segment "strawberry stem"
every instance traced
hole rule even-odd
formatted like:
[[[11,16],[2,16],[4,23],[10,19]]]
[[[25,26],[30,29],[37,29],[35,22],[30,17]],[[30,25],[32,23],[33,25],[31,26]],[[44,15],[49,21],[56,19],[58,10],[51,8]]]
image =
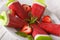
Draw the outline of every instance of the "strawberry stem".
[[[38,18],[34,17],[31,17],[30,24],[31,24],[35,23]]]

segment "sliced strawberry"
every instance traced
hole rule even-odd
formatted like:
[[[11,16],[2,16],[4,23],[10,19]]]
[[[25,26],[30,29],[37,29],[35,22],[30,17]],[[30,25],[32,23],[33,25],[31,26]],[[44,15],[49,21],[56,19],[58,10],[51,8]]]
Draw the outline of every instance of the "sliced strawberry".
[[[26,4],[23,4],[22,6],[27,13],[31,12],[31,6]]]
[[[30,26],[26,25],[22,28],[21,32],[23,32],[27,34],[31,34],[32,32],[32,28]]]
[[[42,22],[51,23],[52,21],[50,17],[51,16],[46,15],[48,16],[44,16],[42,19]]]

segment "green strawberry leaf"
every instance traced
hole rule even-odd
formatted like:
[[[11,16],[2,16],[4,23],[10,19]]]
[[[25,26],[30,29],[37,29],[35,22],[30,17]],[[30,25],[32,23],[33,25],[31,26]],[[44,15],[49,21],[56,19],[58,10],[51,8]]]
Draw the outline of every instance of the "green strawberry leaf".
[[[30,35],[28,35],[23,32],[16,32],[17,35],[27,38],[29,40],[33,40],[33,37]]]
[[[31,17],[31,19],[30,24],[35,23],[37,19],[36,17]]]
[[[28,40],[33,40],[33,37],[30,35],[27,36]]]
[[[23,32],[16,32],[16,34],[22,36],[23,37],[27,37],[28,35]]]

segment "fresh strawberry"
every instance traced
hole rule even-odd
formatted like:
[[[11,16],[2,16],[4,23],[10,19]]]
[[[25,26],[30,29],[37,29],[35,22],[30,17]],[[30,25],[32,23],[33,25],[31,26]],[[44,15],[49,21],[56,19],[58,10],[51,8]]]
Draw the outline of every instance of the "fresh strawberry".
[[[41,26],[39,27],[43,29],[49,33],[60,36],[60,25],[49,23],[40,23],[37,25]]]
[[[45,31],[40,28],[39,27],[37,24],[32,24],[29,26],[31,26],[33,30],[32,35],[34,37],[39,34],[47,34]]]
[[[32,28],[30,26],[26,25],[22,28],[21,32],[23,32],[27,34],[31,34],[32,32]]]
[[[18,17],[12,16],[10,13],[9,15],[9,21],[8,26],[10,26],[16,28],[22,28],[23,26],[29,24],[27,22]],[[11,26],[11,24],[12,24],[12,25]]]
[[[28,14],[27,13],[23,8],[19,2],[17,1],[18,2],[13,2],[13,3],[9,5],[9,9],[11,9],[15,11],[19,18],[22,18],[24,20],[28,18]]]
[[[51,16],[46,15],[48,16],[44,16],[42,19],[42,22],[51,23],[52,21],[50,17]]]
[[[35,4],[32,5],[32,14],[31,12],[32,16],[39,18],[37,19],[40,20],[40,19],[43,14],[45,10],[45,7],[41,5],[35,3]]]
[[[31,12],[31,6],[26,4],[23,4],[22,6],[27,13]]]

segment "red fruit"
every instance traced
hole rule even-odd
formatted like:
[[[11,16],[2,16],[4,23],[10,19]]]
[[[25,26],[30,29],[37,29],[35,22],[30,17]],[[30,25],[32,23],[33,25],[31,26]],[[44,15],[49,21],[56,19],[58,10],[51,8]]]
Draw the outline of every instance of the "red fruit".
[[[27,13],[23,8],[19,2],[15,2],[13,3],[8,7],[11,9],[15,11],[19,18],[22,18],[24,20],[28,18],[28,14]]]
[[[42,18],[42,22],[51,23],[52,22],[50,16],[45,16]]]
[[[40,20],[40,19],[43,14],[45,10],[45,7],[41,5],[37,4],[33,4],[32,7],[32,14],[31,12],[32,16],[39,18],[37,19]]]
[[[15,28],[22,28],[23,26],[29,24],[27,22],[18,17],[12,16],[10,13],[9,15],[9,22],[7,26],[9,26]]]
[[[22,6],[27,13],[31,12],[31,6],[26,4],[23,4]]]
[[[34,37],[39,34],[47,34],[45,31],[40,28],[39,27],[37,24],[32,24],[29,26],[31,26],[33,30],[32,35]]]
[[[30,26],[26,25],[22,28],[21,32],[23,32],[27,34],[31,34],[32,32],[32,28]]]
[[[59,36],[60,36],[60,25],[56,24],[48,23],[40,23],[38,24],[40,27],[41,28],[48,32],[49,33]]]

